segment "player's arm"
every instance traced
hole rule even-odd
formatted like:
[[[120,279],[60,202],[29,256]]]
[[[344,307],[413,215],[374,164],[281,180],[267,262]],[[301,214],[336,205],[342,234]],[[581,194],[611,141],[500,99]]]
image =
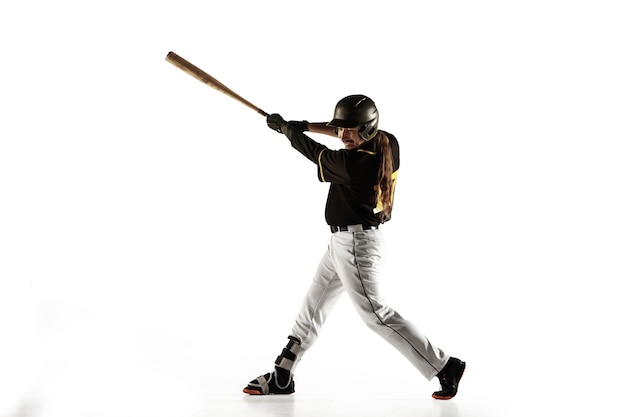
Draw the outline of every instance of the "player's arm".
[[[308,122],[304,121],[300,122],[296,122],[292,121],[288,122],[283,119],[279,114],[272,114],[267,116],[267,124],[271,129],[283,134],[289,139],[293,147],[311,161],[317,164],[319,157],[327,148],[327,147],[313,140],[304,134],[307,129]]]
[[[318,177],[321,182],[334,182],[348,184],[351,182],[351,177],[348,172],[347,165],[348,152],[344,150],[331,150],[304,134],[310,124],[305,121],[293,121],[287,122],[278,114],[272,114],[267,117],[267,123],[270,128],[283,134],[290,140],[292,147],[318,166]],[[329,127],[324,123],[314,124],[321,130],[328,131]]]
[[[327,126],[327,122],[319,122],[311,123],[307,122],[307,126],[309,131],[313,133],[325,134],[326,135],[333,136],[337,137],[337,131],[335,127],[331,126]]]
[[[301,132],[309,131],[313,133],[317,133],[332,136],[337,136],[337,129],[331,126],[327,126],[327,122],[309,122],[305,120],[299,121],[292,121],[294,120],[288,122],[290,125]]]
[[[282,132],[290,141],[293,147],[310,160],[317,164],[321,153],[328,149],[327,147],[313,140],[298,129],[294,128],[291,124],[287,123],[282,128]]]

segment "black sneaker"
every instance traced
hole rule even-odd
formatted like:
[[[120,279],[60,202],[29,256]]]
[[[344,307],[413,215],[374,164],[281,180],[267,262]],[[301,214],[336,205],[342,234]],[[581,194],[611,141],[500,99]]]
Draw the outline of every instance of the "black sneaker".
[[[286,383],[282,384],[278,382],[278,376],[276,371],[258,377],[254,380],[250,381],[248,385],[243,390],[244,393],[251,395],[287,395],[295,393],[295,383],[291,375],[288,376]]]
[[[441,400],[448,400],[452,398],[457,394],[458,386],[465,369],[466,363],[452,356],[441,371],[437,375],[442,389],[433,393],[431,397]]]

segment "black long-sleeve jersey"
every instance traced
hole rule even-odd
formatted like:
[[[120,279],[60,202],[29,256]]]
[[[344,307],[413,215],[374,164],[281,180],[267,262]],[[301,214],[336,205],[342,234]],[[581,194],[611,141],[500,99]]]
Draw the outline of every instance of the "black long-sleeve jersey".
[[[376,187],[380,160],[374,145],[374,140],[368,141],[354,149],[332,150],[291,126],[287,123],[282,129],[283,133],[288,137],[293,147],[306,157],[317,165],[318,179],[322,182],[329,182],[330,186],[325,211],[326,222],[332,226],[342,226],[358,224],[371,225],[379,225],[382,221],[380,213],[380,204]],[[398,139],[387,132],[381,132],[388,136],[392,151],[393,165],[393,186],[395,192],[395,184],[400,163]]]

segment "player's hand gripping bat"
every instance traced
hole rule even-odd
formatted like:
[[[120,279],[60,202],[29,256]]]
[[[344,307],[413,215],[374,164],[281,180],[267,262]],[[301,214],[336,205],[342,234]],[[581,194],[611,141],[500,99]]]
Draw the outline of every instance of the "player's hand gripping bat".
[[[165,60],[207,85],[236,100],[250,108],[265,117],[269,115],[265,111],[254,105],[239,95],[210,75],[173,52],[169,52]]]

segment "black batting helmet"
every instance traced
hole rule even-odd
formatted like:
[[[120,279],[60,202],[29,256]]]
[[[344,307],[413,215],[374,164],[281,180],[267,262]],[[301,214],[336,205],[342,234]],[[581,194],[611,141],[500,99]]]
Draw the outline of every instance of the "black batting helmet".
[[[334,118],[326,125],[330,126],[346,128],[353,128],[359,126],[363,126],[359,131],[360,137],[366,141],[372,139],[376,134],[378,130],[378,111],[374,102],[369,97],[362,95],[350,95],[340,100],[335,107]]]

